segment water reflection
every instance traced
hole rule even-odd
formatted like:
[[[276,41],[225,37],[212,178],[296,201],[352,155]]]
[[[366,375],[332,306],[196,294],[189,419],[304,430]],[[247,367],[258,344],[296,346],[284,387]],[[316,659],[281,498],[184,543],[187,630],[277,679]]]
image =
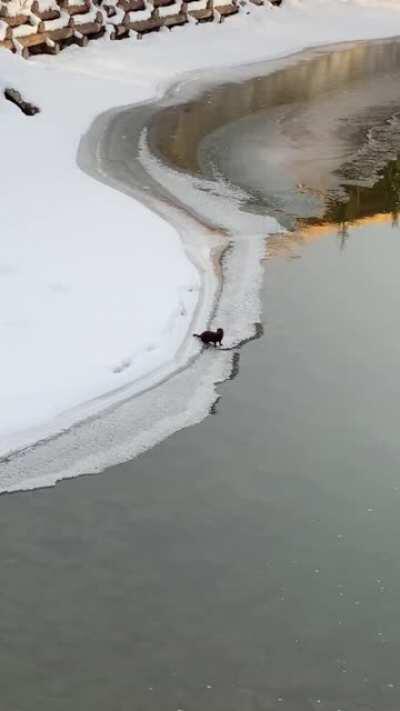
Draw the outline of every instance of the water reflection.
[[[247,116],[282,105],[313,100],[317,96],[325,95],[347,84],[371,77],[378,79],[380,75],[396,71],[400,68],[400,41],[359,44],[333,52],[322,51],[306,54],[293,62],[287,62],[285,67],[270,74],[265,74],[265,68],[260,68],[261,74],[242,82],[239,73],[236,80],[201,93],[194,99],[178,106],[169,106],[156,115],[150,128],[150,136],[153,142],[152,147],[162,154],[163,159],[182,170],[201,173],[198,161],[198,147],[203,138],[219,127]]]
[[[400,241],[387,216],[350,227],[351,240],[344,260],[333,239],[317,239],[318,229],[313,225],[295,245],[310,244],[300,260],[271,259],[263,297],[269,324],[267,337],[255,340],[241,352],[241,377],[223,387],[224,397],[216,406],[217,415],[178,433],[142,456],[97,477],[83,477],[42,492],[0,498],[2,579],[0,632],[3,640],[0,673],[4,708],[22,711],[68,711],[72,708],[94,711],[157,711],[161,709],[214,711],[397,711],[400,707],[399,540],[399,375],[400,343],[393,323],[398,311]]]
[[[41,492],[0,498],[2,581],[0,631],[2,639],[0,673],[3,708],[24,711],[118,711],[171,709],[225,711],[396,711],[400,708],[399,541],[399,375],[400,345],[397,330],[400,246],[398,230],[390,227],[398,212],[398,165],[396,160],[383,172],[375,189],[344,185],[348,203],[331,203],[324,223],[301,221],[296,232],[270,237],[266,242],[268,264],[262,303],[269,322],[268,338],[255,338],[244,351],[234,351],[230,383],[211,417],[195,427],[184,429],[138,458],[97,477],[84,477]],[[161,415],[177,394],[176,382],[161,398],[152,391]],[[143,420],[143,404],[135,420],[128,409],[125,426],[130,434]],[[119,419],[104,444],[110,448],[122,431]],[[345,260],[337,249],[336,231],[343,243],[350,236]],[[327,65],[343,67],[344,59],[332,56]],[[322,79],[317,71],[311,82],[318,87]],[[59,463],[63,453],[59,448],[52,456]],[[196,370],[196,382],[204,379],[204,371]],[[237,262],[244,264],[244,248]]]
[[[400,148],[400,92],[398,82],[400,63],[400,41],[391,40],[381,43],[359,44],[333,52],[315,51],[273,72],[241,81],[239,72],[236,81],[214,87],[193,100],[164,108],[153,117],[149,133],[151,149],[176,170],[187,172],[218,183],[222,180],[242,190],[241,209],[249,215],[274,215],[282,225],[293,229],[297,220],[312,218],[342,223],[343,245],[346,240],[346,224],[357,217],[390,210],[397,220],[399,172],[397,158]]]
[[[299,220],[296,232],[297,240],[302,240],[306,234],[322,237],[326,234],[331,234],[333,225],[336,226],[340,248],[344,250],[351,233],[350,226],[390,222],[393,227],[397,227],[399,223],[400,197],[400,160],[390,162],[383,170],[377,182],[371,187],[352,185],[344,185],[345,199],[339,201],[329,200],[322,221],[318,219]],[[274,239],[272,249],[279,252],[279,248]],[[288,240],[281,239],[283,252]],[[289,244],[297,242],[295,238],[290,237]]]
[[[360,218],[371,216],[379,212],[390,214],[394,225],[398,224],[400,201],[400,159],[388,163],[377,182],[371,187],[348,185],[343,186],[347,198],[341,202],[329,201],[324,217],[326,221],[338,223],[344,226],[350,224]]]
[[[231,348],[221,348],[218,350],[232,351],[231,371],[226,379],[232,381],[239,375],[240,369],[240,359],[241,355],[240,348],[245,345],[261,338],[264,334],[264,325],[260,322],[254,323],[254,334],[246,339],[242,339],[237,345]],[[215,415],[218,413],[218,405],[221,399],[221,395],[218,395],[210,410],[210,414]]]

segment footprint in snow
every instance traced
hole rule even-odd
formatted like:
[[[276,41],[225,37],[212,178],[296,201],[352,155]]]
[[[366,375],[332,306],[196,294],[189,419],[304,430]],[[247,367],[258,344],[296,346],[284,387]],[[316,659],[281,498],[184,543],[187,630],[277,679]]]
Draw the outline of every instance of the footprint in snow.
[[[113,368],[112,371],[114,374],[118,374],[122,372],[131,366],[132,361],[128,358],[126,358]]]
[[[51,283],[48,285],[50,290],[56,293],[67,293],[70,291],[70,287],[67,285],[60,282],[54,282],[56,283]]]
[[[14,267],[10,265],[2,264],[4,265],[0,265],[0,277],[5,277],[10,276],[13,274],[17,273],[18,270]]]

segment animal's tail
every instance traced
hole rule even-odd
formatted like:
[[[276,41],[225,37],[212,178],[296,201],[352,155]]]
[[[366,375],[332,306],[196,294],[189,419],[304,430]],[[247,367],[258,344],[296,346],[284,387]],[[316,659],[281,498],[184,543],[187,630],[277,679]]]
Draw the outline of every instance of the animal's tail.
[[[193,337],[201,338],[201,335],[199,334],[195,334],[194,332]]]

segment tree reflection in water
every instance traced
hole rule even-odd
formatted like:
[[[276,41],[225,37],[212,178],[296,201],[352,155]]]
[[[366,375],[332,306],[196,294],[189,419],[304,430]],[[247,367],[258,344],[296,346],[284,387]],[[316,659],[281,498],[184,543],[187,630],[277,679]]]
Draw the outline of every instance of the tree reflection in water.
[[[355,222],[360,219],[371,217],[377,214],[390,214],[392,218],[392,226],[399,226],[400,202],[400,158],[389,162],[381,172],[379,180],[371,187],[347,184],[341,186],[346,198],[339,201],[328,197],[326,210],[322,222],[338,224],[338,235],[340,242],[340,248],[343,250],[349,237],[349,227]],[[303,226],[320,224],[322,220],[311,219],[302,221]]]

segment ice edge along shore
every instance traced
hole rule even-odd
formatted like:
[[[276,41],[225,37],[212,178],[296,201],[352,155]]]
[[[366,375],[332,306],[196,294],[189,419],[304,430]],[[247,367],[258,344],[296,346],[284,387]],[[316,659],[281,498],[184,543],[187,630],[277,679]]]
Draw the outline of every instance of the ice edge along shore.
[[[275,47],[270,48],[268,56],[256,42],[252,41],[252,51],[248,51],[248,56],[241,57],[242,62],[258,61],[284,55],[303,48],[308,45],[322,43],[330,40],[334,42],[353,39],[353,35],[359,39],[363,37],[368,38],[380,36],[393,36],[393,21],[395,16],[400,22],[400,13],[391,2],[378,4],[381,11],[377,12],[377,3],[350,2],[346,4],[346,12],[352,11],[353,23],[357,16],[358,26],[347,26],[343,32],[343,14],[337,13],[337,6],[334,11],[337,19],[337,26],[333,27],[331,22],[329,29],[329,37],[326,37],[326,13],[332,12],[333,3],[328,0],[324,2],[317,2],[313,0],[293,2],[288,1],[286,12],[274,13],[274,22],[268,18],[272,27],[267,28],[267,22],[264,29],[267,35],[271,35],[271,31],[278,29],[276,23],[291,34],[296,26],[296,40],[292,35],[291,42],[281,34],[278,44],[275,37]],[[6,66],[2,82],[7,83],[8,76],[22,88],[33,94],[32,78],[40,76],[41,81],[38,82],[36,95],[42,96],[45,105],[50,84],[54,83],[55,74],[59,82],[62,76],[72,80],[76,90],[76,83],[82,83],[81,90],[86,92],[88,80],[93,89],[92,98],[99,108],[108,108],[109,103],[120,104],[126,103],[127,94],[131,92],[133,86],[119,85],[117,91],[109,92],[114,96],[107,96],[106,101],[103,94],[105,89],[104,83],[97,78],[102,75],[102,67],[107,75],[107,65],[111,55],[115,61],[111,71],[115,73],[127,60],[126,54],[136,52],[136,47],[126,46],[132,44],[128,41],[123,49],[116,52],[110,52],[110,45],[99,42],[93,50],[78,55],[77,52],[65,53],[62,57],[62,62],[54,64],[56,68],[53,75],[51,63],[41,62],[36,63],[29,67],[12,57],[1,58],[1,63]],[[73,476],[86,471],[98,471],[114,462],[127,458],[134,453],[135,447],[128,446],[126,442],[122,447],[124,455],[120,446],[118,458],[99,456],[95,462],[96,454],[94,449],[90,448],[91,452],[90,456],[85,456],[83,449],[79,467],[76,460],[72,466],[68,466],[68,445],[65,441],[64,453],[67,460],[58,459],[56,465],[55,458],[49,453],[48,461],[47,473],[43,471],[43,457],[39,455],[37,463],[39,467],[38,471],[34,464],[35,455],[34,450],[27,450],[22,456],[18,456],[13,464],[12,459],[0,465],[0,486],[3,491],[24,488],[52,483],[65,475]],[[233,61],[232,51],[232,43],[239,26],[241,34],[251,27],[251,21],[258,13],[258,9],[255,9],[246,24],[246,18],[235,18],[235,22],[225,27],[211,28],[211,35],[217,37],[220,43],[214,52],[214,59],[216,66],[222,67],[237,64],[237,58]],[[42,426],[36,431],[33,439],[41,439],[52,432],[64,430],[62,437],[66,437],[65,428],[70,426],[74,420],[82,418],[82,410],[71,408],[67,419],[51,418],[51,429]],[[144,92],[142,89],[140,100],[154,100],[154,97],[161,94],[171,82],[176,83],[176,66],[164,67],[164,74],[170,73],[172,78],[164,77],[154,82],[154,77],[151,91],[148,85]],[[107,402],[107,396],[92,397],[88,399],[89,407],[84,415],[89,418],[88,422],[89,428],[93,431],[93,423],[97,420],[94,416],[99,410],[110,406],[110,401]],[[154,75],[154,64],[157,64],[157,55],[163,48],[165,52],[165,44],[170,38],[159,37],[154,40],[161,40],[160,45],[156,45],[154,41],[150,43],[144,54],[141,50],[141,55],[146,57],[147,62],[151,64],[151,55],[154,49],[153,65],[152,67]],[[172,54],[172,65],[186,53],[185,49],[187,42],[187,33],[185,29],[182,33],[182,42],[180,47],[180,36],[174,41],[177,48]],[[156,442],[177,428],[178,423],[170,414],[164,418],[164,435],[156,437]],[[302,22],[304,27],[310,24],[309,10],[314,10],[317,16],[314,20],[312,27],[308,27],[309,36],[305,35],[299,43],[298,22]],[[94,109],[92,105],[88,111],[86,102],[86,111],[80,111],[80,133],[82,133],[82,125]],[[180,332],[180,355],[190,357],[186,350],[187,339]],[[119,397],[125,399],[134,395],[129,389],[125,390],[126,384],[122,383]],[[201,408],[204,416],[214,395],[214,386],[210,384],[209,394],[207,398],[208,406]],[[20,188],[23,181],[33,177],[30,173],[23,176],[16,170],[16,179]],[[159,381],[165,379],[164,364],[153,370],[158,374]],[[320,33],[319,42],[317,36],[318,20],[324,23],[325,31]],[[154,383],[144,380],[140,380],[142,390],[146,388],[151,388]],[[374,27],[371,26],[371,13],[380,16],[381,23],[377,23],[375,16]],[[48,442],[35,448],[36,452],[44,452],[49,446]],[[85,77],[75,75],[83,70],[87,74],[91,74],[90,80]],[[23,130],[26,126],[18,125],[18,120],[12,130]],[[203,44],[201,30],[197,30],[197,37],[200,44]],[[149,446],[155,440],[148,432],[147,441]],[[43,193],[47,189],[52,197],[45,180],[41,187]],[[364,20],[368,20],[364,25],[360,19],[359,12],[365,13]],[[220,56],[228,45],[231,49],[224,57]],[[6,218],[4,227],[15,228],[15,223],[10,225]],[[10,122],[15,123],[15,116],[6,115]],[[211,301],[208,301],[208,306],[201,314],[202,318],[210,307]],[[7,419],[7,410],[5,406],[1,417]],[[209,283],[212,292],[217,288],[215,280],[213,285]],[[204,31],[204,42],[207,43],[208,32]],[[7,378],[11,375],[6,369],[2,371]],[[200,317],[200,308],[205,307],[205,299],[197,312]],[[170,417],[170,426],[165,427],[167,418]],[[212,59],[208,50],[207,61],[210,63]],[[68,149],[68,160],[71,161],[71,151]],[[135,437],[130,429],[130,434],[133,443]],[[214,383],[220,376],[214,373]],[[111,409],[111,414],[115,415],[114,405]],[[187,73],[182,81],[188,82]],[[56,136],[58,143],[60,138],[58,130]],[[172,355],[173,366],[170,362],[171,371],[175,362]],[[10,180],[11,191],[13,187],[13,180]],[[185,423],[188,424],[187,414],[185,414]],[[151,84],[151,70],[149,76],[149,84]],[[67,93],[67,99],[71,99],[71,95]],[[193,34],[189,42],[193,43]],[[138,450],[148,447],[143,445]],[[184,67],[181,62],[181,72]],[[129,206],[132,210],[132,200]],[[225,370],[230,368],[225,364]],[[60,367],[58,374],[63,371]],[[108,73],[110,73],[110,66],[108,66]],[[102,101],[98,101],[101,94]],[[61,105],[59,109],[66,108]],[[193,28],[188,28],[190,33]],[[76,140],[71,143],[76,145]],[[17,407],[22,405],[17,402]],[[15,231],[13,237],[15,243]],[[243,22],[242,26],[237,24]],[[74,436],[76,441],[76,430]],[[189,72],[193,67],[188,68]],[[41,437],[38,435],[41,430]],[[264,42],[268,38],[264,37]],[[5,153],[7,159],[7,149]],[[96,195],[97,200],[100,195]],[[183,426],[182,421],[179,426]],[[11,437],[8,441],[13,441]],[[69,143],[67,148],[71,147]],[[22,239],[22,248],[24,243]],[[117,447],[115,447],[115,456]]]

